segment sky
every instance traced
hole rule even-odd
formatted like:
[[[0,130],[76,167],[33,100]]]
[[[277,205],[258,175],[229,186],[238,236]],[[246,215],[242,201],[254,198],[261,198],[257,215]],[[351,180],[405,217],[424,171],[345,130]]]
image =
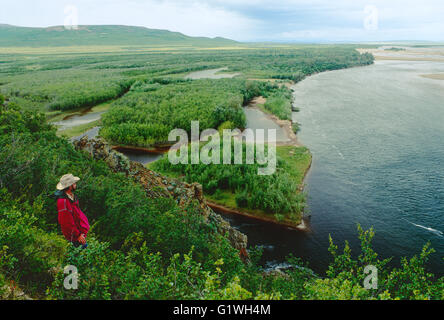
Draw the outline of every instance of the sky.
[[[142,26],[150,28],[182,32],[187,35],[213,37],[220,36],[240,41],[318,42],[377,41],[410,40],[444,41],[444,0],[276,0],[272,1],[258,0],[90,0],[0,0],[0,23],[32,27],[44,27],[69,24],[90,25],[106,24]]]

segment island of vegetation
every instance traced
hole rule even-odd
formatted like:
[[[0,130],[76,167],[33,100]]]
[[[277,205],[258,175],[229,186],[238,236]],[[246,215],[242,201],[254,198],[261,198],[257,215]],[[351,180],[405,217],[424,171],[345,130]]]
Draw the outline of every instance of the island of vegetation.
[[[290,120],[292,96],[287,84],[297,82],[312,74],[324,71],[372,64],[373,56],[367,53],[359,54],[353,45],[247,45],[224,39],[191,38],[176,33],[129,27],[83,27],[76,34],[59,28],[41,29],[23,28],[0,25],[0,34],[0,280],[0,298],[17,299],[364,299],[444,299],[444,281],[427,272],[426,262],[433,250],[426,245],[418,256],[402,260],[399,267],[390,266],[389,260],[381,260],[371,247],[373,231],[358,228],[362,252],[355,258],[346,242],[342,253],[331,239],[332,262],[324,275],[316,275],[307,264],[294,257],[288,257],[289,269],[285,271],[265,272],[259,263],[261,252],[260,248],[248,248],[248,259],[240,255],[216,222],[202,215],[203,202],[183,202],[179,196],[167,194],[161,185],[149,187],[153,196],[149,196],[141,183],[77,148],[51,124],[74,114],[88,111],[103,112],[102,119],[70,129],[78,133],[100,124],[100,134],[108,143],[129,147],[150,148],[165,145],[169,131],[175,127],[190,131],[191,120],[199,120],[201,129],[246,128],[246,119],[242,108],[259,95],[266,100],[261,109],[284,121]],[[257,176],[257,165],[216,166],[190,165],[171,166],[164,158],[152,164],[153,169],[191,183],[200,182],[204,193],[211,201],[284,222],[299,223],[306,198],[300,190],[312,157],[305,147],[281,144],[278,148],[278,168],[273,176]],[[88,237],[89,247],[85,251],[69,245],[58,230],[55,203],[50,196],[60,176],[68,172],[81,176],[78,195],[93,227]],[[185,78],[190,72],[224,67],[223,72],[239,74],[233,79],[191,80]],[[81,275],[78,291],[63,290],[64,269],[65,265],[76,265]],[[379,285],[377,290],[363,289],[364,269],[369,263],[378,267]],[[135,166],[122,158],[122,166]],[[129,31],[133,31],[134,38],[127,37]],[[104,29],[109,36],[101,38]],[[39,41],[29,43],[30,37]]]

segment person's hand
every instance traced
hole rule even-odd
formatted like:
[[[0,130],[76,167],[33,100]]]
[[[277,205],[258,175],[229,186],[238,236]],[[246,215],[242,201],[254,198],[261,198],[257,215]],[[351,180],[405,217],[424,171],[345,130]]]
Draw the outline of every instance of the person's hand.
[[[81,234],[78,239],[78,241],[80,244],[85,245],[86,243],[86,239],[84,234]]]

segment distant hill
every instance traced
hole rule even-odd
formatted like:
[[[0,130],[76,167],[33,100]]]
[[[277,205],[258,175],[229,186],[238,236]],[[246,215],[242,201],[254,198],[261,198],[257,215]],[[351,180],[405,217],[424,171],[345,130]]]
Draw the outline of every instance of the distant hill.
[[[190,37],[178,32],[173,32],[165,30],[151,29],[143,27],[139,27],[111,25],[78,26],[78,30],[70,30],[66,29],[62,26],[57,26],[45,28],[36,28],[22,27],[0,24],[0,47],[22,47],[26,46],[33,47],[58,46],[97,45],[139,45],[143,46],[150,45],[156,46],[169,45],[186,45],[209,46],[224,46],[237,44],[236,41],[218,37],[214,38],[198,37]]]

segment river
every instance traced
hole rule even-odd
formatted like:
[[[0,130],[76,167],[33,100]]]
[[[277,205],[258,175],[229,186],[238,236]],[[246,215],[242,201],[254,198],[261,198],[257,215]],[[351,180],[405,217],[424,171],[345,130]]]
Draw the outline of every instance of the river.
[[[70,116],[69,116],[65,119],[56,122],[52,122],[52,124],[58,127],[58,130],[62,131],[67,129],[86,124],[96,121],[101,119],[102,114],[106,112],[102,111],[100,112],[86,112],[82,114],[77,114]]]
[[[248,235],[250,245],[261,245],[264,249],[263,262],[269,266],[277,266],[290,252],[308,262],[310,267],[322,275],[331,260],[328,250],[328,234],[342,248],[345,240],[349,241],[354,255],[360,254],[356,226],[359,222],[363,228],[374,227],[376,233],[373,243],[376,250],[382,258],[394,256],[394,265],[399,265],[399,257],[417,255],[427,241],[437,251],[430,257],[430,271],[443,276],[444,232],[444,81],[423,78],[421,74],[444,72],[444,63],[421,61],[378,61],[372,66],[327,72],[311,76],[294,86],[295,105],[302,111],[293,115],[294,120],[301,124],[302,130],[298,136],[300,142],[308,147],[313,155],[313,165],[306,179],[306,188],[311,232],[305,233],[230,215],[224,215],[235,227]]]

